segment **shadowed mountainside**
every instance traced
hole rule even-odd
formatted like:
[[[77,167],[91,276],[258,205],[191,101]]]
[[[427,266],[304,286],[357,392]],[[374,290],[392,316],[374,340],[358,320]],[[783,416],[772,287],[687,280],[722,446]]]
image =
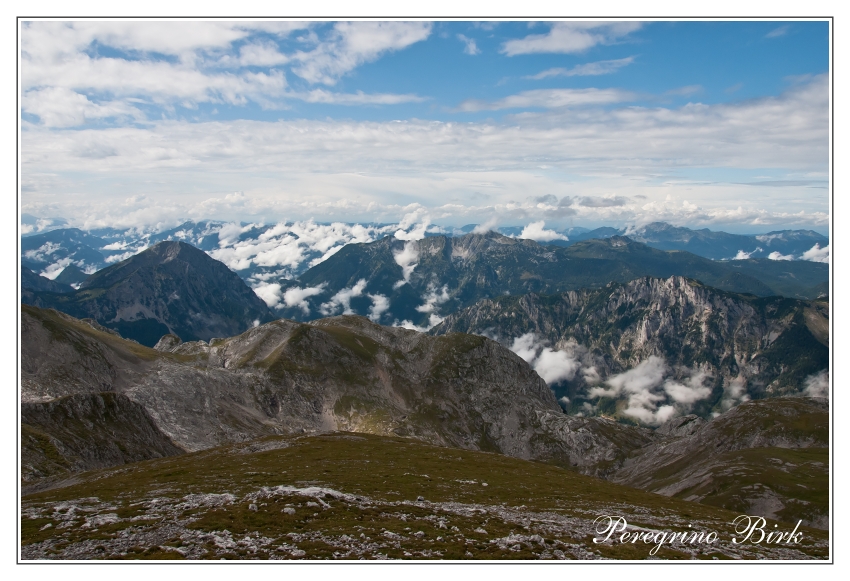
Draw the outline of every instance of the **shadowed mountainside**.
[[[43,308],[55,308],[79,318],[93,318],[101,324],[145,345],[153,346],[162,335],[172,332],[185,340],[208,339],[234,335],[273,318],[264,302],[234,273],[199,249],[181,242],[162,242],[126,260],[97,272],[87,278],[77,291],[61,295],[37,292],[24,296],[24,301]]]

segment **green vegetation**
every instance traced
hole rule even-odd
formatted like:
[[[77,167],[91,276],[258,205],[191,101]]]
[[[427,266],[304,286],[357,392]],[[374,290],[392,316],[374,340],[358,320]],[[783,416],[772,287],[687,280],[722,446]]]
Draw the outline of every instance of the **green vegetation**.
[[[635,525],[673,531],[686,531],[689,524],[716,531],[726,542],[703,547],[664,547],[659,558],[789,558],[793,553],[774,547],[734,547],[729,541],[733,512],[647,493],[547,465],[486,453],[436,447],[405,439],[338,433],[313,436],[276,437],[81,475],[79,484],[23,497],[21,524],[25,558],[155,558],[264,559],[287,558],[324,559],[395,558],[485,559],[590,558],[646,559],[650,546],[593,543],[593,518],[614,512]],[[804,541],[793,554],[798,558],[821,557],[826,553],[826,532],[804,528]]]

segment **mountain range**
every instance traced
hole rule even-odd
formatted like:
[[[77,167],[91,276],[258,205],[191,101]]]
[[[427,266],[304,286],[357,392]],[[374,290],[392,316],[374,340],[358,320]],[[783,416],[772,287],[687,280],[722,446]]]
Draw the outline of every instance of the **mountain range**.
[[[485,337],[455,333],[435,337],[406,329],[382,327],[357,316],[334,317],[308,323],[282,320],[268,323],[231,338],[183,343],[167,335],[154,350],[126,340],[92,323],[57,312],[24,305],[22,309],[22,479],[29,492],[70,483],[67,479],[82,470],[170,456],[276,435],[294,435],[340,431],[396,437],[457,449],[489,452],[550,463],[567,469],[675,496],[688,496],[720,507],[749,509],[768,499],[775,519],[801,518],[813,526],[822,526],[827,509],[823,475],[829,420],[825,399],[775,398],[747,402],[707,422],[695,416],[672,418],[654,431],[598,417],[567,416],[560,409],[551,390],[528,363],[509,350]],[[795,483],[760,478],[755,469],[780,457],[782,464],[805,458],[812,466],[813,481]],[[735,451],[742,474],[717,473],[720,461]],[[676,471],[685,471],[687,486],[671,487]],[[750,491],[735,485],[747,481]],[[255,451],[265,450],[262,439]]]
[[[23,289],[22,302],[43,307],[55,308],[80,318],[89,318],[145,345],[152,346],[165,334],[173,333],[187,340],[229,336],[243,331],[273,318],[266,305],[235,273],[197,248],[181,242],[162,242],[139,254],[97,272],[87,277],[78,290],[62,293]]]
[[[744,400],[803,393],[810,379],[829,366],[829,304],[825,301],[806,301],[776,297],[758,297],[725,292],[682,277],[660,279],[644,277],[625,283],[611,283],[598,290],[585,289],[550,295],[531,294],[484,299],[467,308],[456,311],[430,331],[436,335],[458,332],[486,335],[523,354],[552,385],[559,398],[566,398],[565,408],[572,414],[590,410],[645,421],[658,421],[659,409],[676,410],[678,414],[693,412],[706,418]],[[626,385],[630,381],[640,382],[640,388]]]
[[[729,510],[820,528],[829,527],[829,402],[829,298],[829,264],[797,260],[711,260],[683,250],[662,250],[617,232],[559,246],[489,232],[406,240],[393,236],[318,251],[297,279],[267,266],[246,278],[220,260],[243,260],[223,253],[212,225],[180,232],[205,247],[165,240],[135,250],[111,242],[111,265],[91,273],[73,258],[98,244],[89,232],[58,230],[27,251],[30,259],[65,248],[69,253],[50,265],[30,263],[53,280],[21,265],[21,477],[29,518],[24,535],[32,557],[97,558],[86,529],[102,527],[107,554],[134,555],[139,540],[179,530],[189,556],[233,554],[227,549],[210,552],[182,521],[142,531],[125,527],[143,514],[131,507],[150,502],[164,473],[183,496],[163,500],[176,511],[195,494],[208,494],[211,480],[185,468],[212,458],[228,477],[215,498],[230,498],[238,481],[267,488],[245,490],[252,500],[281,478],[244,469],[244,454],[272,462],[274,474],[299,473],[287,486],[335,484],[328,457],[373,466],[385,483],[401,464],[387,459],[399,441],[419,446],[425,460],[461,449],[475,470],[454,469],[456,483],[497,480],[503,457],[512,457],[512,470],[540,479],[544,462],[561,472],[545,472],[594,506],[632,495],[624,485],[675,498],[656,502],[684,518],[695,501],[720,521]],[[258,519],[269,503],[234,501],[193,512],[203,530],[272,534]],[[341,483],[349,492],[320,493],[323,508],[354,494],[340,510],[363,511],[364,486],[381,488],[368,474]],[[121,501],[90,507],[90,488],[103,479]],[[416,458],[404,474],[430,482],[442,469]],[[58,501],[98,516],[82,521],[47,514]],[[495,539],[476,550],[492,555],[525,550]],[[539,514],[522,505],[511,518],[542,527]],[[620,505],[638,515],[657,503],[648,496]],[[275,514],[300,515],[303,505],[287,495]],[[304,445],[325,449],[317,458],[280,451]],[[500,515],[491,524],[512,540],[516,531]],[[250,245],[271,231],[238,229]],[[576,535],[588,523],[565,523],[560,535]],[[603,555],[588,545],[575,545],[573,556]],[[436,499],[446,482],[416,489]],[[337,541],[354,551],[349,528]],[[431,551],[412,536],[410,550]],[[153,483],[147,492],[133,487],[140,481]],[[493,495],[473,498],[487,507]],[[528,555],[555,555],[545,547]],[[395,500],[378,501],[385,513]],[[377,512],[365,521],[383,522]]]
[[[542,245],[530,240],[516,239],[490,232],[456,237],[434,236],[415,241],[403,241],[390,236],[368,244],[351,244],[305,272],[295,281],[280,281],[274,307],[284,317],[302,320],[343,312],[368,316],[377,322],[429,329],[448,314],[469,306],[482,299],[529,293],[550,293],[602,287],[612,281],[625,282],[644,276],[665,277],[677,275],[697,279],[716,288],[761,296],[781,295],[815,299],[819,294],[817,286],[828,283],[829,269],[827,264],[802,261],[782,262],[760,259],[725,262],[714,261],[681,251],[661,251],[620,236],[577,243],[567,248]]]
[[[203,220],[186,222],[174,228],[158,231],[148,231],[141,229],[95,228],[85,231],[74,228],[64,228],[25,235],[21,239],[21,261],[32,270],[53,278],[64,268],[75,266],[88,274],[133,255],[161,241],[183,241],[201,249],[227,264],[253,287],[263,281],[295,278],[348,243],[369,242],[395,232],[398,227],[390,224],[339,224],[325,225],[309,222],[284,225],[240,224]],[[557,232],[554,239],[542,241],[546,244],[565,247],[586,240],[625,236],[659,250],[681,250],[715,260],[729,260],[737,258],[770,258],[782,262],[797,260],[816,247],[826,249],[830,240],[819,233],[807,230],[785,230],[756,235],[737,235],[703,229],[694,230],[659,222],[636,228],[603,227],[592,230],[576,227]],[[475,224],[458,229],[433,227],[425,232],[425,236],[459,236],[478,231]],[[496,230],[507,237],[522,237],[524,227],[501,227]],[[83,282],[79,280],[65,280],[69,284]],[[821,255],[810,259],[825,260]]]

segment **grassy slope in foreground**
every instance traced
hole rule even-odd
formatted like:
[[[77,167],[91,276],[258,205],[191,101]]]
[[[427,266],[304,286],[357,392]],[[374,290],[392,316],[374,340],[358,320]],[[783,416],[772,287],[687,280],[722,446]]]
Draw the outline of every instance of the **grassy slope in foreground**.
[[[593,544],[596,515],[623,515],[631,525],[662,531],[715,531],[720,539],[712,545],[665,545],[655,557],[667,559],[759,558],[782,559],[825,558],[829,552],[826,532],[802,527],[802,544],[792,546],[734,545],[731,522],[738,513],[652,494],[553,467],[494,454],[436,447],[405,439],[337,433],[312,436],[272,437],[171,458],[153,460],[77,476],[78,483],[22,498],[22,557],[70,559],[176,559],[374,559],[379,558],[440,559],[647,559],[651,544]]]

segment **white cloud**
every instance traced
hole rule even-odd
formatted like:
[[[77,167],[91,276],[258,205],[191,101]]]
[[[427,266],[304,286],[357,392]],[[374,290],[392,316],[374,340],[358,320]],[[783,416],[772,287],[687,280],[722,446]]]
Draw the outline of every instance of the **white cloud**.
[[[534,333],[527,333],[514,339],[510,349],[533,367],[540,377],[550,385],[561,381],[573,379],[582,365],[575,353],[576,344],[566,345],[565,349],[557,350],[547,347],[545,342],[538,339]]]
[[[547,384],[552,384],[560,381],[573,379],[580,366],[580,362],[570,357],[565,351],[557,351],[547,348],[543,348],[534,364],[535,370]]]
[[[696,372],[695,374],[681,382],[668,379],[664,384],[664,390],[674,402],[687,405],[691,405],[698,401],[704,400],[710,396],[712,389],[702,384],[708,378],[706,374],[702,372]]]
[[[811,397],[829,397],[829,371],[826,369],[818,373],[808,376],[805,381],[805,385],[804,394]]]
[[[609,388],[595,387],[589,391],[590,397],[615,397],[623,393],[640,394],[660,385],[667,370],[667,366],[662,358],[655,356],[651,356],[635,367],[606,380]]]
[[[398,225],[398,229],[394,235],[398,240],[413,241],[420,240],[424,238],[430,224],[430,217],[425,208],[420,206],[413,211],[406,214]]]
[[[768,259],[773,260],[792,260],[794,259],[793,255],[783,255],[777,251],[773,251],[768,255]]]
[[[745,225],[754,229],[769,225],[823,228],[829,222],[827,198],[811,197],[792,187],[777,188],[768,204],[755,201],[745,185],[659,180],[656,176],[680,170],[685,165],[709,168],[780,168],[784,171],[822,172],[828,156],[828,78],[819,75],[775,97],[709,105],[691,104],[676,109],[639,107],[586,109],[566,120],[560,113],[529,114],[500,124],[490,121],[459,123],[428,121],[377,122],[288,120],[284,121],[160,122],[146,126],[74,131],[50,131],[27,125],[21,158],[24,212],[64,216],[80,225],[127,226],[152,225],[185,217],[256,220],[264,217],[355,221],[398,220],[412,201],[435,219],[463,224],[489,216],[506,223],[551,220],[556,209],[516,201],[564,190],[563,175],[582,180],[582,197],[601,198],[615,190],[622,196],[646,195],[646,201],[607,207],[572,206],[577,223],[618,223],[660,221],[698,226]],[[110,195],[119,188],[131,194],[148,194],[150,201],[131,208],[117,208]],[[634,147],[647,133],[653,135],[653,148]],[[245,200],[223,194],[238,190],[246,191]],[[86,198],[70,197],[84,183]],[[160,180],[152,194],[151,174]]]
[[[457,34],[457,38],[461,41],[465,43],[464,53],[470,55],[476,55],[481,53],[480,49],[478,48],[474,39],[469,38],[462,34]]]
[[[817,243],[810,249],[802,254],[801,259],[816,262],[829,263],[830,259],[830,246],[828,245],[823,248]]]
[[[282,297],[281,292],[281,285],[278,283],[270,283],[264,282],[253,287],[255,294],[265,302],[269,308],[278,307]]]
[[[286,306],[291,307],[300,307],[306,316],[310,313],[309,305],[305,299],[323,293],[326,286],[326,282],[314,287],[300,288],[296,287],[287,289],[283,295],[283,300]]]
[[[551,68],[534,75],[525,78],[535,80],[540,80],[545,78],[565,76],[565,77],[576,76],[594,76],[614,73],[621,68],[630,64],[634,61],[635,57],[627,57],[622,59],[599,61],[577,65],[569,69],[561,68]]]
[[[277,45],[271,42],[265,41],[256,41],[241,46],[239,53],[238,66],[252,66],[267,67],[285,64],[291,60],[287,56],[279,52]]]
[[[402,269],[403,280],[397,282],[393,287],[397,288],[410,281],[410,278],[415,268],[418,264],[419,253],[418,252],[416,242],[410,241],[405,243],[404,247],[402,251],[393,253],[395,261]]]
[[[22,29],[22,64],[23,110],[38,117],[46,127],[69,127],[82,125],[91,119],[130,118],[136,122],[148,122],[137,103],[160,105],[173,116],[175,105],[194,110],[198,103],[222,103],[241,107],[252,101],[267,109],[285,108],[285,99],[352,105],[387,105],[420,101],[425,98],[413,95],[352,93],[340,94],[321,91],[290,91],[285,72],[274,67],[293,65],[292,71],[312,82],[334,83],[340,76],[391,51],[401,49],[430,35],[431,24],[422,22],[339,22],[328,32],[307,34],[313,50],[283,54],[276,43],[255,33],[266,31],[283,37],[294,30],[314,27],[313,23],[136,21],[66,22],[24,22]],[[109,56],[101,56],[101,47],[115,48]],[[177,56],[163,60],[162,55]]]
[[[71,258],[66,257],[66,258],[61,259],[52,264],[48,265],[40,274],[48,279],[53,280],[63,271],[65,267],[69,266],[72,262]]]
[[[527,333],[514,339],[510,349],[521,358],[530,364],[536,358],[539,347],[538,341],[534,333]]]
[[[367,296],[374,302],[369,309],[368,318],[374,322],[379,323],[381,316],[390,308],[390,301],[385,295],[377,294],[368,294]]]
[[[321,313],[327,316],[335,314],[341,306],[344,315],[354,314],[350,307],[350,302],[352,298],[362,296],[366,286],[366,279],[361,279],[351,287],[342,289],[332,296],[328,303],[323,303],[320,308]]]
[[[497,227],[498,223],[498,219],[496,217],[492,217],[485,222],[481,224],[476,225],[472,232],[474,234],[483,234],[493,230]]]
[[[47,242],[36,249],[24,251],[23,256],[28,259],[40,262],[49,260],[49,256],[53,255],[56,251],[62,248],[61,244],[51,242]]]
[[[561,240],[565,241],[569,238],[553,230],[546,230],[544,221],[530,223],[526,226],[518,237],[522,239],[530,239],[540,242],[544,242],[556,240]]]
[[[401,321],[395,320],[392,326],[399,327],[424,333],[428,331],[431,327],[423,326],[418,326],[413,323],[409,320],[405,320]]]
[[[217,232],[219,237],[219,248],[209,252],[210,256],[225,263],[232,270],[244,270],[254,265],[267,268],[284,267],[282,274],[295,275],[307,266],[311,267],[322,262],[340,250],[345,244],[371,242],[390,231],[390,227],[365,226],[358,224],[345,224],[337,222],[330,224],[317,224],[311,220],[289,223],[279,223],[267,228],[255,238],[238,239],[260,225],[251,223],[245,226],[233,223],[213,228],[207,235]]]
[[[426,39],[431,34],[432,24],[428,22],[399,22],[393,21],[377,22],[362,21],[358,22],[340,22],[335,25],[333,33],[313,50],[308,52],[300,51],[292,55],[292,59],[301,62],[291,70],[309,82],[334,85],[340,77],[363,64],[375,60],[383,53],[402,49]]]
[[[506,97],[497,101],[489,102],[478,100],[466,100],[459,105],[458,110],[468,112],[487,110],[542,108],[547,109],[610,104],[630,101],[636,98],[632,93],[618,89],[607,89],[584,88],[580,89],[539,89],[526,91]]]
[[[757,247],[754,251],[746,252],[743,250],[739,250],[737,254],[731,260],[746,260],[750,259],[751,255],[755,254],[762,251],[761,247]]]
[[[105,262],[108,264],[120,262],[142,252],[148,248],[146,244],[121,254],[113,255],[109,256],[105,258]]]
[[[524,38],[509,40],[503,44],[501,52],[509,56],[536,53],[579,53],[600,44],[610,44],[637,30],[643,25],[639,22],[594,22],[578,21],[576,22],[557,22],[552,24],[550,31],[546,34],[529,35]]]
[[[670,370],[662,358],[655,356],[651,356],[635,367],[605,380],[607,387],[595,386],[588,390],[588,396],[592,398],[598,397],[627,398],[627,406],[622,413],[648,425],[659,425],[671,418],[689,412],[695,402],[704,400],[710,396],[712,389],[703,383],[709,378],[704,372],[697,370],[679,369],[679,374],[685,376],[683,380],[663,379]],[[737,398],[744,392],[742,387]]]
[[[61,87],[49,87],[42,89],[29,91],[24,94],[23,98],[25,110],[39,117],[44,125],[50,127],[69,127],[81,125],[90,120],[114,117],[126,117],[137,121],[142,120],[144,116],[139,109],[127,103],[120,101],[110,101],[102,103],[93,103],[86,96],[69,89]]]
[[[425,313],[436,313],[440,305],[448,301],[449,297],[447,284],[438,290],[435,284],[429,284],[425,294],[422,297],[424,304],[416,307],[417,311]],[[432,326],[440,322],[442,318],[436,323],[432,323]]]

